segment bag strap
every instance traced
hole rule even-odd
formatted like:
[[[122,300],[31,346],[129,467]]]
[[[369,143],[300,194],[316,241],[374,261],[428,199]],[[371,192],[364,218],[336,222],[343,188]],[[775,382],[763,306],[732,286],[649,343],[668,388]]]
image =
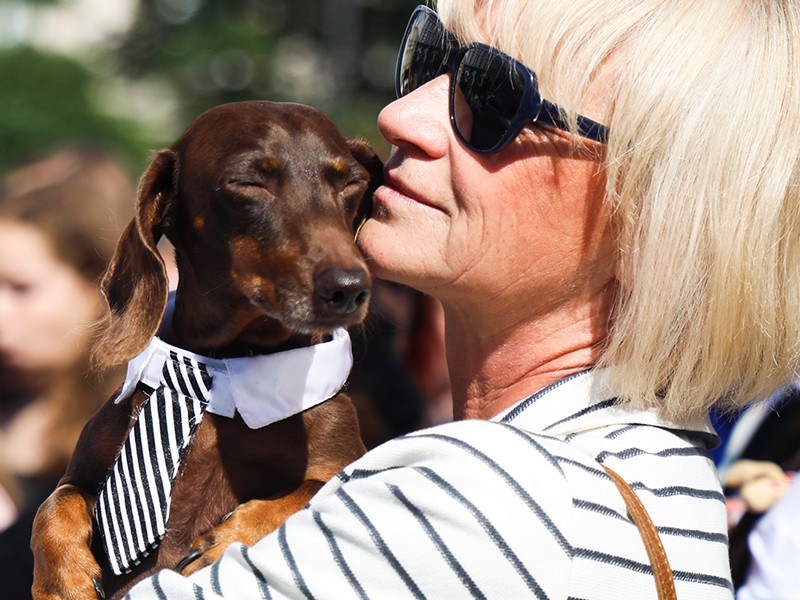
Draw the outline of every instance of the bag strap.
[[[621,494],[630,516],[641,534],[652,569],[655,578],[657,593],[659,600],[677,600],[673,575],[667,556],[657,530],[643,504],[630,485],[609,467],[602,465],[605,470],[617,487]]]

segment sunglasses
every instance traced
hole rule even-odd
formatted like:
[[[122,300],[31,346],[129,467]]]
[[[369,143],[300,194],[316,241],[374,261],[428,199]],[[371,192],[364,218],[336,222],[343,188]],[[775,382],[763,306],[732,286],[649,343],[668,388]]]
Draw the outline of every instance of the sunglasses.
[[[571,131],[564,116],[566,111],[554,104],[540,97],[536,74],[513,58],[490,46],[478,43],[463,45],[444,26],[434,11],[425,6],[418,6],[412,14],[401,45],[396,69],[396,91],[398,99],[445,73],[450,73],[449,113],[454,132],[464,145],[474,152],[486,154],[498,152],[511,143],[527,124],[534,122],[551,126],[566,131]],[[607,127],[577,114],[577,132],[580,136],[605,144],[610,133]]]

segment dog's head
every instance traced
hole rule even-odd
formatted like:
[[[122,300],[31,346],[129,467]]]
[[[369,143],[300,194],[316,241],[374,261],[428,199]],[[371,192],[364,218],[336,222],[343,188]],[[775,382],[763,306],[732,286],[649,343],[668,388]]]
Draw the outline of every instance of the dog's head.
[[[305,105],[262,102],[242,102],[219,106],[197,117],[173,146],[157,154],[140,181],[135,218],[123,235],[102,284],[110,308],[95,355],[99,363],[108,364],[125,361],[142,350],[157,329],[167,301],[168,283],[165,266],[155,247],[162,233],[175,245],[179,277],[173,325],[177,336],[190,350],[201,351],[233,345],[267,347],[296,334],[324,333],[362,321],[367,311],[371,276],[354,243],[354,234],[370,212],[372,193],[382,181],[382,162],[364,141],[344,138],[333,123],[321,113]]]

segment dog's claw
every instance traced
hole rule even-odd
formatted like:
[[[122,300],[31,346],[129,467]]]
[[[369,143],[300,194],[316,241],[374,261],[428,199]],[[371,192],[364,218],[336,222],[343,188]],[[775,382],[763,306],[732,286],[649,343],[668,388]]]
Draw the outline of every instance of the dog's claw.
[[[186,567],[200,557],[202,553],[200,549],[193,549],[179,562],[176,568],[177,571],[180,572]]]
[[[106,597],[104,589],[102,585],[101,579],[99,577],[95,577],[93,580],[94,587],[98,598],[101,600],[105,600]]]

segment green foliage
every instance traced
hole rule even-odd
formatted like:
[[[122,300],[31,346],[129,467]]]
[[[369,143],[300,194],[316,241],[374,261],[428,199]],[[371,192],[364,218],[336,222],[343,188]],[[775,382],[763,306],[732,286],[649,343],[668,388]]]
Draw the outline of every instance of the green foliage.
[[[77,60],[61,55],[46,53],[24,45],[0,50],[0,79],[3,83],[3,90],[0,94],[0,174],[27,160],[37,157],[52,149],[69,144],[98,145],[121,156],[133,170],[138,170],[147,151],[146,142],[137,134],[138,126],[132,122],[126,122],[103,115],[91,104],[89,92],[95,76]]]
[[[171,139],[145,140],[147,109],[127,120],[111,117],[91,100],[100,77],[95,60],[103,64],[103,71],[123,80],[167,83],[178,107],[174,131],[181,131],[198,113],[224,102],[255,99],[303,102],[319,108],[332,117],[345,134],[364,137],[383,153],[388,147],[377,133],[376,114],[394,97],[393,80],[395,54],[407,19],[418,0],[141,0],[135,20],[129,31],[115,40],[107,54],[69,57],[22,46],[0,48],[0,174],[15,165],[61,145],[80,142],[98,144],[124,157],[135,174],[142,170],[151,150],[169,143]],[[60,2],[56,0],[16,0],[34,5]],[[159,131],[168,138],[174,134],[162,126]]]
[[[377,145],[381,144],[375,124],[378,111],[394,97],[393,71],[396,50],[409,15],[418,0],[212,0],[142,0],[137,21],[118,46],[118,55],[124,75],[134,78],[158,75],[168,79],[178,90],[182,125],[207,108],[221,103],[247,99],[261,99],[304,102],[327,112],[348,135],[361,135]]]

